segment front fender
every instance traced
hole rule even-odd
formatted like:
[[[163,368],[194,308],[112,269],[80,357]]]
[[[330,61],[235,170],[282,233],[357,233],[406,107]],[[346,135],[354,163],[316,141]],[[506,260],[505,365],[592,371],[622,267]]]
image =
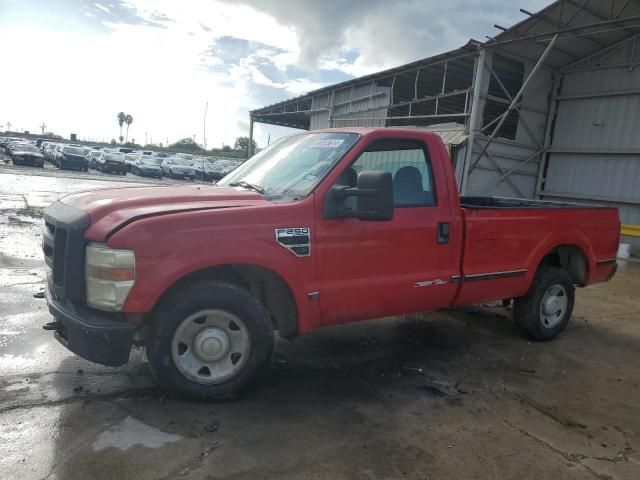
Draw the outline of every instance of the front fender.
[[[279,225],[270,221],[265,209],[230,209],[222,211],[199,211],[145,218],[136,221],[113,234],[106,243],[111,247],[132,249],[136,255],[136,281],[123,306],[123,311],[130,313],[149,313],[170,287],[187,275],[204,269],[226,265],[254,265],[271,270],[286,282],[294,296],[299,312],[300,321],[308,324],[315,316],[309,306],[308,293],[314,290],[316,274],[315,269],[315,250],[310,256],[298,257],[275,241],[275,228],[286,226],[311,226],[312,213],[293,208],[288,216],[287,225]],[[256,223],[257,218],[261,218],[260,223]]]

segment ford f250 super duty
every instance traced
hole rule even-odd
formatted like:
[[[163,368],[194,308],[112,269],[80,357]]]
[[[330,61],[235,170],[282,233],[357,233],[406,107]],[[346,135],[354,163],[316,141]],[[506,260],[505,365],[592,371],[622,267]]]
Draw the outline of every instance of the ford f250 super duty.
[[[459,197],[450,158],[439,136],[416,129],[326,129],[287,137],[257,154],[214,186],[141,186],[74,193],[46,208],[43,246],[47,272],[46,299],[55,320],[45,326],[71,351],[91,361],[113,366],[127,363],[133,344],[145,345],[150,368],[162,386],[175,393],[201,399],[229,398],[237,394],[269,362],[276,329],[284,339],[307,333],[321,327],[374,318],[512,298],[515,324],[529,339],[546,340],[556,337],[568,324],[574,303],[574,288],[608,280],[615,274],[620,222],[615,208],[489,197]]]

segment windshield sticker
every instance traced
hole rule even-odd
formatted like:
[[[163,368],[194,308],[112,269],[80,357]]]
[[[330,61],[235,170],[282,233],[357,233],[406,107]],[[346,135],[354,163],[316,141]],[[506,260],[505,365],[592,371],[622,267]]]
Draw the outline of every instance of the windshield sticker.
[[[322,140],[317,140],[311,144],[311,147],[320,148],[336,148],[340,146],[344,141],[344,139],[324,139]]]

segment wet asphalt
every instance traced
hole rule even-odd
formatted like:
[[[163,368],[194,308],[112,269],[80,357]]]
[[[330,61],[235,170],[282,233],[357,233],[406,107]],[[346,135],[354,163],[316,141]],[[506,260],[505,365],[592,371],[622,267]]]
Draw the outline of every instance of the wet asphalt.
[[[128,365],[118,368],[101,367],[77,358],[40,327],[51,320],[44,301],[33,296],[43,288],[44,268],[41,251],[42,208],[66,192],[119,185],[124,180],[80,173],[35,172],[0,166],[0,479],[188,479],[279,478],[455,479],[466,478],[533,479],[640,479],[640,322],[640,263],[625,262],[612,282],[579,290],[574,316],[565,333],[553,342],[532,343],[520,337],[510,320],[511,310],[492,304],[400,318],[390,318],[325,329],[290,342],[278,341],[272,367],[247,393],[237,400],[219,403],[197,403],[174,400],[153,385],[142,350],[135,350]]]

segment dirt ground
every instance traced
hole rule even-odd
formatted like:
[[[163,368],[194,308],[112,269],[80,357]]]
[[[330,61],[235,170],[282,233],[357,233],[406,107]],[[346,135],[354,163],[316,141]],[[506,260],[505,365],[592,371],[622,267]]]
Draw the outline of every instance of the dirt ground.
[[[128,366],[110,369],[85,362],[64,349],[40,326],[51,320],[43,300],[32,296],[42,289],[44,274],[40,247],[41,209],[63,192],[119,185],[102,179],[0,173],[0,476],[4,479],[233,479],[237,478],[318,479],[362,478],[369,479],[640,479],[640,263],[624,262],[612,282],[578,290],[575,313],[565,333],[550,343],[531,343],[521,337],[511,323],[511,310],[491,304],[404,318],[383,319],[322,330],[290,342],[279,341],[271,368],[258,384],[238,400],[221,403],[191,403],[170,399],[153,385],[142,352],[135,351]]]

